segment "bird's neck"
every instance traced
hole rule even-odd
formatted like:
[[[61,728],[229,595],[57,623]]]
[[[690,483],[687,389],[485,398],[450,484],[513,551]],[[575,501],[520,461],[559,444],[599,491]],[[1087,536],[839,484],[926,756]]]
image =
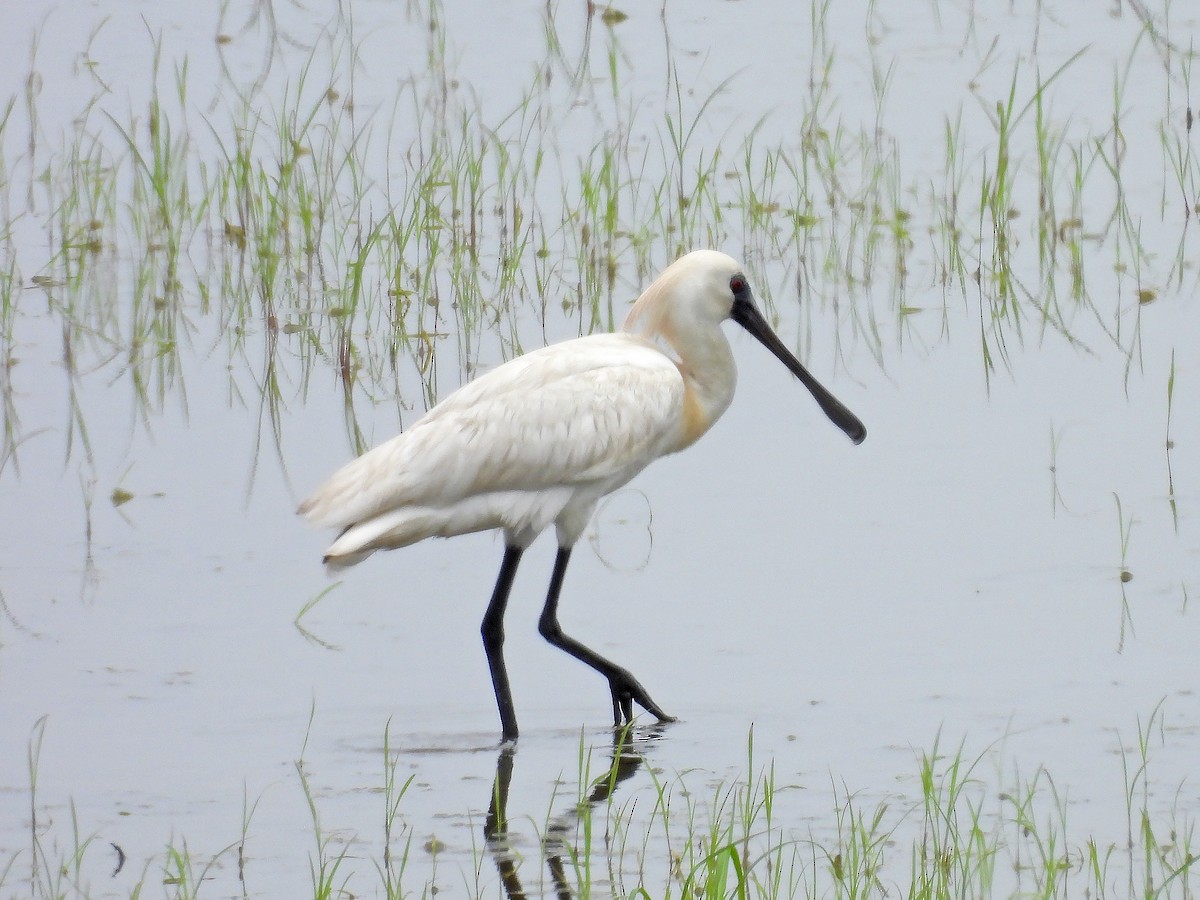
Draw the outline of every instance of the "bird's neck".
[[[732,400],[736,384],[736,369],[730,345],[721,330],[712,330],[687,336],[691,340],[682,340],[678,334],[671,343],[678,356],[677,365],[684,380],[685,388],[683,427],[678,450],[687,447],[705,433],[728,408]]]

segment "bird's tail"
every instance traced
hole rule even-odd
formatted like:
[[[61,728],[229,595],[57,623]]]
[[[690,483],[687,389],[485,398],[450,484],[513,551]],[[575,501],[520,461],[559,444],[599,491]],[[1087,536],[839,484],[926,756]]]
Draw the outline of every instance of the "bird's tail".
[[[356,553],[349,553],[336,556],[327,553],[323,558],[327,575],[334,578],[344,570],[356,565],[372,555],[373,550],[367,550]]]
[[[401,548],[437,533],[434,527],[438,519],[436,511],[422,508],[400,508],[348,526],[327,549],[323,561],[331,574],[360,563],[377,550]]]

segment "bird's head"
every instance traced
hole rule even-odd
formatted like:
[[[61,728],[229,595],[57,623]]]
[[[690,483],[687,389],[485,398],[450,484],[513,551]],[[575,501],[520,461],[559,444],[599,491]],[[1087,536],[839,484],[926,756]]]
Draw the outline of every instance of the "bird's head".
[[[649,337],[668,336],[691,326],[706,328],[732,317],[735,299],[732,288],[737,278],[739,285],[745,286],[746,296],[753,302],[739,263],[731,257],[718,251],[703,249],[685,254],[667,267],[636,301],[624,324],[624,330]]]
[[[701,249],[686,254],[667,267],[636,301],[624,325],[624,330],[651,338],[662,337],[677,347],[679,335],[715,329],[726,319],[731,319],[748,331],[804,383],[828,417],[857,444],[865,439],[866,431],[861,421],[816,380],[776,335],[757,306],[752,290],[740,264],[730,256],[715,250]]]

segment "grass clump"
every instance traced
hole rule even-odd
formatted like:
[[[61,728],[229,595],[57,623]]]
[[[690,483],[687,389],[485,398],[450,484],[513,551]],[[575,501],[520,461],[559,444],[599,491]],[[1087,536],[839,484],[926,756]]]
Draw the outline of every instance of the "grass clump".
[[[695,770],[668,776],[654,761],[669,749],[670,729],[622,730],[603,745],[578,744],[573,795],[549,779],[545,815],[532,830],[511,825],[510,786],[522,763],[519,748],[500,748],[482,812],[462,820],[473,836],[419,837],[425,829],[448,828],[448,811],[415,795],[417,776],[399,774],[415,757],[395,745],[390,725],[383,730],[383,781],[367,791],[376,812],[346,828],[325,824],[337,794],[314,790],[307,737],[290,786],[308,810],[315,851],[309,853],[310,896],[430,896],[443,888],[442,879],[460,877],[470,896],[492,896],[498,888],[511,898],[545,891],[560,896],[790,898],[881,898],[1138,896],[1181,899],[1195,896],[1191,879],[1198,860],[1193,817],[1175,800],[1161,796],[1153,765],[1155,749],[1171,739],[1161,704],[1136,725],[1135,740],[1117,755],[1119,797],[1098,798],[1084,807],[1069,802],[1069,786],[1039,765],[1028,779],[1014,769],[1003,738],[972,757],[963,743],[945,752],[940,735],[915,754],[915,768],[884,793],[851,790],[835,779],[824,789],[810,779],[786,776],[783,756],[759,764],[751,730],[743,763],[727,776]],[[157,854],[105,841],[103,827],[85,836],[73,806],[65,836],[46,810],[37,771],[47,729],[43,719],[30,738],[30,845],[0,860],[0,895],[69,898],[112,896],[114,883],[126,886],[119,895],[135,898],[158,880],[173,898],[215,893],[255,896],[275,879],[274,867],[293,872],[300,847],[249,828],[264,798],[243,805],[240,837],[207,859],[197,860],[183,836],[172,836]]]
[[[537,341],[617,326],[637,289],[671,257],[696,245],[718,245],[746,257],[767,303],[800,300],[807,342],[831,309],[839,358],[860,347],[881,364],[906,341],[923,347],[952,333],[908,295],[932,287],[979,309],[982,367],[1012,364],[1008,345],[1025,341],[1027,321],[1073,346],[1092,345],[1089,317],[1105,339],[1132,356],[1141,304],[1097,307],[1092,296],[1153,297],[1168,284],[1182,286],[1188,255],[1185,229],[1165,270],[1145,251],[1150,216],[1192,215],[1198,167],[1187,143],[1189,125],[1164,118],[1150,144],[1131,132],[1128,86],[1146,50],[1142,33],[1161,42],[1163,29],[1140,28],[1113,74],[1109,121],[1093,130],[1055,115],[1057,93],[1092,69],[1087,49],[1074,49],[1048,65],[1014,62],[994,89],[990,77],[1012,54],[1001,44],[985,55],[969,87],[983,117],[945,111],[942,161],[930,163],[894,123],[900,61],[889,53],[885,13],[873,7],[866,27],[869,72],[861,121],[849,114],[838,90],[843,74],[829,2],[812,3],[810,64],[798,114],[773,114],[766,106],[730,116],[730,97],[745,89],[734,73],[695,84],[687,58],[668,55],[661,94],[649,96],[621,41],[625,20],[604,23],[602,44],[567,53],[561,10],[544,11],[545,52],[507,108],[488,102],[458,75],[447,17],[437,2],[409,10],[411,30],[423,43],[422,66],[401,75],[386,100],[373,96],[360,75],[370,64],[349,11],[341,10],[297,55],[269,15],[256,17],[215,43],[223,72],[212,97],[198,97],[194,60],[174,55],[163,34],[146,33],[146,91],[120,109],[105,78],[103,26],[88,41],[79,112],[62,125],[61,145],[42,111],[36,38],[25,91],[0,102],[5,197],[0,205],[0,347],[8,365],[35,323],[17,316],[23,286],[38,287],[70,372],[129,386],[143,422],[173,399],[186,409],[185,373],[193,353],[220,345],[229,359],[231,401],[264,406],[272,439],[282,440],[281,409],[330,379],[346,394],[348,439],[361,446],[355,409],[390,401],[398,416],[437,399],[441,369],[453,371],[452,383]],[[1164,166],[1162,200],[1150,211],[1128,185],[1129,173],[1151,151]],[[4,383],[6,458],[21,443],[19,393]],[[267,50],[263,69],[239,79],[229,56],[258,42]],[[1170,58],[1168,91],[1190,84],[1190,52]],[[86,451],[87,410],[74,409],[70,426]],[[24,146],[14,131],[19,118],[31,128]],[[1167,183],[1184,206],[1167,202]]]

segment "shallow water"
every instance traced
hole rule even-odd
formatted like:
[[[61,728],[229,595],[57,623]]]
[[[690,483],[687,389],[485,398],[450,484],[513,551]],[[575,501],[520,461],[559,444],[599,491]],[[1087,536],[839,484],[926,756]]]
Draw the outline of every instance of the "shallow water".
[[[814,371],[868,426],[868,441],[852,447],[759,345],[732,329],[740,393],[723,421],[691,451],[653,466],[602,510],[566,576],[564,628],[629,667],[679,723],[658,730],[639,722],[636,767],[613,796],[644,834],[658,779],[698,801],[772,762],[780,794],[774,821],[795,840],[835,846],[838,804],[890,805],[898,885],[904,878],[922,753],[964,751],[987,799],[1048,778],[1056,797],[1039,801],[1038,820],[1062,818],[1073,867],[1087,839],[1125,849],[1140,810],[1188,835],[1200,806],[1195,597],[1199,580],[1196,238],[1163,149],[1190,101],[1132,11],[972,14],[923,3],[868,14],[841,3],[818,28],[809,13],[708,2],[605,26],[578,11],[554,10],[564,59],[584,62],[592,76],[570,86],[557,68],[546,101],[556,112],[546,180],[529,189],[548,212],[597,137],[622,123],[633,158],[661,165],[662,118],[677,100],[695,108],[728,78],[699,119],[688,164],[720,145],[734,169],[739,136],[761,122],[759,147],[798,142],[795,121],[813,111],[813,54],[833,53],[822,121],[897,150],[897,204],[912,213],[912,245],[904,252],[865,240],[849,197],[814,191],[822,223],[781,254],[778,224],[752,232],[722,195],[690,237],[746,257],[757,285]],[[72,882],[78,896],[129,896],[141,878],[157,889],[169,845],[186,847],[206,895],[288,897],[312,894],[309,861],[347,851],[334,882],[357,896],[382,896],[385,730],[405,792],[393,852],[411,836],[404,889],[498,896],[503,886],[483,833],[499,762],[498,724],[477,629],[503,548],[488,534],[417,546],[354,569],[295,626],[301,608],[328,586],[318,561],[326,540],[291,515],[299,497],[352,454],[356,428],[367,445],[387,437],[472,368],[587,327],[588,314],[556,305],[583,272],[565,229],[546,228],[553,286],[544,321],[532,304],[490,329],[446,312],[432,371],[405,345],[394,373],[359,377],[345,403],[335,355],[251,315],[239,346],[221,320],[203,313],[199,285],[225,289],[220,279],[185,280],[181,334],[159,370],[125,363],[127,349],[74,333],[74,372],[64,362],[65,291],[55,284],[54,222],[39,194],[19,216],[31,178],[54,159],[96,71],[114,118],[144,108],[151,33],[162,35],[164,72],[188,59],[194,140],[201,146],[234,82],[297,78],[311,47],[322,64],[338,42],[318,36],[327,18],[279,7],[279,40],[269,54],[240,6],[216,26],[207,12],[145,5],[109,10],[4,11],[10,35],[40,27],[36,149],[26,149],[28,109],[19,102],[5,134],[7,249],[21,288],[4,339],[6,440],[0,489],[0,896],[24,896],[92,835]],[[944,123],[961,115],[965,227],[987,233],[974,192],[996,160],[992,105],[1036,65],[1044,78],[1086,46],[1048,95],[1062,135],[1108,134],[1114,76],[1130,71],[1121,109],[1122,191],[1146,254],[1109,224],[1118,191],[1092,174],[1082,197],[1087,302],[1070,297],[1066,265],[1058,273],[1060,323],[1045,327],[1035,301],[1020,324],[990,321],[993,284],[948,279],[932,199],[945,194]],[[554,549],[546,538],[526,554],[509,609],[507,653],[522,734],[513,762],[508,841],[527,892],[554,892],[540,840],[555,820],[573,827],[582,749],[593,777],[608,767],[605,684],[540,640],[535,627]],[[499,122],[548,55],[543,6],[518,11],[473,4],[439,12],[457,96],[473,94],[482,120]],[[355,7],[355,107],[403,133],[410,110],[388,111],[403,79],[429,77],[426,12],[371,5]],[[628,851],[596,855],[595,891],[671,884],[666,839],[632,837]],[[682,218],[671,237],[617,238],[616,315],[644,283],[643,255],[659,269],[691,226]],[[1025,177],[1015,199],[1013,271],[1038,299],[1037,194]],[[120,304],[133,289],[135,226],[105,232],[119,248],[106,266]],[[1170,40],[1187,47],[1200,24],[1171,8]],[[201,236],[186,256],[201,273],[222,258]],[[364,159],[401,177],[404,169],[377,138]],[[21,97],[29,67],[5,70],[0,95]],[[1037,168],[1027,116],[1015,167]],[[380,321],[365,313],[353,329],[365,354]],[[279,322],[303,325],[307,313],[280,293]],[[647,200],[625,193],[621,216],[628,231]],[[321,823],[315,830],[296,764],[301,760]],[[283,385],[278,401],[263,400],[270,365]],[[872,68],[892,74],[883,100],[871,89]]]

